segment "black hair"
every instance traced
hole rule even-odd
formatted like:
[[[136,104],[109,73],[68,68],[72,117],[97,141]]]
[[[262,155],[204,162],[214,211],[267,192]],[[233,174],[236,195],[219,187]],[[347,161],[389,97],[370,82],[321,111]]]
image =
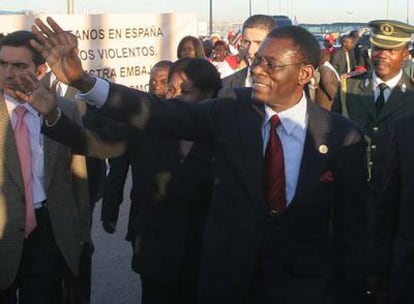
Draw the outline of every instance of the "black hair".
[[[41,54],[34,48],[30,45],[30,40],[37,40],[35,36],[32,32],[24,30],[19,30],[21,31],[16,31],[9,34],[0,39],[0,50],[3,46],[20,47],[24,47],[28,49],[32,53],[33,61],[36,67],[40,65],[45,63],[45,60]]]
[[[204,94],[211,95],[211,99],[212,98],[216,97],[218,92],[221,87],[221,82],[220,75],[216,68],[208,60],[201,58],[181,58],[173,63],[169,71],[168,79],[170,80],[173,74],[179,72],[185,73],[189,80],[191,80],[196,88],[200,90]]]
[[[154,64],[152,68],[170,68],[173,63],[172,61],[166,60],[161,60]]]
[[[311,64],[315,69],[318,67],[320,59],[320,49],[319,44],[315,37],[311,33],[305,29],[301,27],[295,26],[285,26],[287,27],[278,28],[271,31],[267,37],[270,38],[286,38],[291,39],[296,47],[299,54],[302,58],[300,59],[306,64]]]
[[[266,30],[268,32],[269,32],[277,27],[277,22],[272,16],[268,15],[256,14],[258,15],[253,15],[246,19],[242,27],[243,31],[248,28],[254,28]]]

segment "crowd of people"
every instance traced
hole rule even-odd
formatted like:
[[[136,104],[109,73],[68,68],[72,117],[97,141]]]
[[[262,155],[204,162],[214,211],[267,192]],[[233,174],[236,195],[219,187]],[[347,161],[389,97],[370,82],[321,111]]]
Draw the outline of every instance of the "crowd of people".
[[[374,20],[368,23],[371,31],[370,48],[355,48],[363,33],[357,30],[341,37],[341,48],[334,48],[332,37],[327,35],[323,49],[311,33],[298,26],[279,27],[273,16],[253,15],[244,22],[240,34],[234,33],[227,38],[233,47],[216,34],[206,42],[192,36],[185,36],[177,45],[177,61],[161,60],[152,67],[147,93],[86,74],[77,53],[77,38],[49,17],[46,22],[36,19],[32,31],[15,31],[0,39],[0,124],[3,159],[0,171],[0,304],[71,304],[90,303],[93,242],[90,237],[91,217],[96,202],[102,199],[102,228],[109,233],[115,233],[128,169],[132,174],[131,205],[126,239],[133,249],[132,268],[141,278],[143,304],[230,304],[318,303],[335,304],[414,304],[414,164],[410,161],[414,148],[414,70],[410,55],[413,26],[393,20]]]

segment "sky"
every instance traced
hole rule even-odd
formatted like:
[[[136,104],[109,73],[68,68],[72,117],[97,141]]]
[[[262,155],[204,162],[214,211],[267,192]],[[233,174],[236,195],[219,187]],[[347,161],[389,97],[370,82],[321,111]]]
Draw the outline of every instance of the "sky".
[[[250,14],[288,15],[292,20],[296,17],[297,23],[320,23],[343,22],[366,22],[376,19],[393,19],[414,24],[414,0],[290,0],[211,0],[72,0],[74,3],[75,13],[110,13],[114,14],[123,13],[160,13],[183,12],[193,12],[197,14],[198,21],[209,21],[210,3],[212,3],[213,21],[243,22]],[[0,10],[31,10],[48,14],[66,14],[68,0],[0,0]]]

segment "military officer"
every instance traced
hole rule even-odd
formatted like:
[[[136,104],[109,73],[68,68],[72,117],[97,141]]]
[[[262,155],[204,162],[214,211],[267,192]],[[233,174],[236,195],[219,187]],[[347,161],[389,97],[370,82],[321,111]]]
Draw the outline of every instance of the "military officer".
[[[368,221],[370,236],[370,247],[372,251],[370,258],[370,271],[372,277],[381,278],[381,284],[374,284],[376,288],[381,289],[381,293],[388,290],[386,275],[389,269],[384,259],[388,254],[389,250],[385,245],[387,242],[380,235],[392,238],[391,227],[382,225],[382,231],[378,230],[378,219],[381,207],[378,202],[387,172],[386,162],[390,155],[389,142],[391,136],[393,123],[399,117],[406,113],[414,113],[414,86],[409,77],[403,70],[403,64],[410,54],[408,49],[411,35],[414,31],[414,26],[397,21],[387,20],[375,20],[368,23],[372,30],[370,41],[372,48],[371,58],[373,66],[373,70],[361,75],[343,80],[339,91],[334,101],[332,110],[341,113],[357,123],[365,131],[369,144],[368,155],[369,185]],[[390,218],[390,222],[394,221]]]

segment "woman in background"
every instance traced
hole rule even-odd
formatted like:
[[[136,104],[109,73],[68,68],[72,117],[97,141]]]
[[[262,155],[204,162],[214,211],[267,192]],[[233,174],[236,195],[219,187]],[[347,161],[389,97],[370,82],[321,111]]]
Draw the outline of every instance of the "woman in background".
[[[178,45],[177,50],[177,57],[178,59],[185,58],[204,58],[206,57],[204,51],[203,45],[201,41],[196,37],[192,36],[185,36],[185,37],[181,39]]]

